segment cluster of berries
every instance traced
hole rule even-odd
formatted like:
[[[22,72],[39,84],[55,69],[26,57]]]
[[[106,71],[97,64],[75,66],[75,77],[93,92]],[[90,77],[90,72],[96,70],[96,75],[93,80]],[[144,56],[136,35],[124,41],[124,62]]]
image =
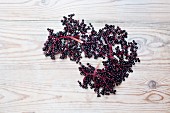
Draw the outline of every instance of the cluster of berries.
[[[55,61],[55,55],[60,55],[60,59],[64,59],[68,58],[72,61],[74,61],[80,65],[79,70],[80,74],[84,76],[83,82],[78,81],[79,85],[83,88],[87,89],[89,87],[97,93],[97,97],[100,97],[102,95],[106,95],[115,94],[115,87],[119,85],[128,77],[130,72],[133,72],[132,67],[136,62],[140,62],[140,60],[137,56],[137,48],[138,50],[137,44],[134,40],[131,42],[127,42],[126,39],[128,34],[125,30],[121,30],[121,28],[106,24],[105,27],[96,31],[91,23],[88,25],[84,23],[84,20],[81,21],[73,19],[74,14],[71,14],[66,17],[64,16],[61,22],[65,29],[56,33],[51,29],[48,28],[49,34],[48,38],[44,45],[43,49],[45,56],[50,56]],[[95,67],[88,63],[86,65],[82,64],[81,60],[83,57],[90,58],[98,59],[99,58],[103,59],[102,63],[104,68],[99,69],[99,64]]]

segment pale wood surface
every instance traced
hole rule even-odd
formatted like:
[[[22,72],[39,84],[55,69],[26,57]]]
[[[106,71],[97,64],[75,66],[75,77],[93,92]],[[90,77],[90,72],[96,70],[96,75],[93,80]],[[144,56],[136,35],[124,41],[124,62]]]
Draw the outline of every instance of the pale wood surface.
[[[133,113],[170,113],[170,0],[0,0],[0,113]],[[77,80],[81,80],[83,78],[79,74],[76,63],[66,60],[59,60],[53,61],[49,58],[45,58],[41,49],[45,40],[46,40],[48,33],[45,29],[48,27],[56,30],[63,30],[59,20],[65,15],[70,14],[71,13],[75,13],[77,19],[85,19],[87,23],[92,22],[96,29],[103,27],[105,23],[119,25],[122,29],[126,29],[129,34],[129,40],[135,39],[139,44],[139,55],[142,62],[138,64],[133,68],[134,72],[121,86],[117,87],[117,95],[107,96],[97,98],[93,91],[81,89],[77,84]],[[92,60],[91,62],[96,65],[98,61]],[[156,86],[152,84],[151,80],[156,81]],[[88,60],[84,60],[85,63]]]

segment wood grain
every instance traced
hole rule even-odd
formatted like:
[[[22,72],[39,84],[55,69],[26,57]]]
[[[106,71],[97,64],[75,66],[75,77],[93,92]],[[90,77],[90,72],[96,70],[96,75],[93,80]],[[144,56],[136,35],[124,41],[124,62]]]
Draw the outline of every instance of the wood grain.
[[[0,0],[0,113],[133,113],[170,113],[170,20],[170,0],[104,0],[25,0]],[[86,90],[82,89],[78,86],[77,81],[82,79],[77,69],[78,66],[75,63],[68,60],[61,60],[51,61],[50,58],[45,58],[41,49],[45,40],[46,40],[48,33],[46,29],[47,27],[55,29],[55,31],[62,30],[60,19],[65,15],[70,14],[71,13],[75,13],[77,19],[85,19],[87,23],[91,22],[98,29],[104,26],[105,23],[117,25],[124,29],[129,33],[128,40],[136,40],[139,45],[139,56],[142,62],[133,67],[134,72],[121,86],[117,87],[117,94],[115,95],[98,98],[96,96],[92,90]],[[83,62],[91,61],[93,65],[97,65],[98,61],[90,59],[85,59]]]

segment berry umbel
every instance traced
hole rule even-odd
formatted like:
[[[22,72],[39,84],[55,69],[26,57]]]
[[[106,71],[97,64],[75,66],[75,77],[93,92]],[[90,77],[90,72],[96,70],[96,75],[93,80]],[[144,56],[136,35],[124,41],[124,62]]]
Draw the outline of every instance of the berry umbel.
[[[74,13],[67,16],[69,17],[64,16],[61,22],[64,27],[63,31],[60,31],[56,33],[51,29],[48,28],[49,35],[47,40],[44,44],[43,49],[45,56],[50,56],[55,61],[55,55],[60,55],[60,59],[64,59],[68,58],[72,61],[74,61],[80,65],[79,69],[80,73],[84,78],[82,82],[78,81],[80,87],[87,89],[89,87],[97,93],[97,97],[100,97],[102,95],[108,95],[116,93],[115,87],[121,84],[129,75],[129,73],[133,73],[132,67],[136,62],[140,62],[140,60],[137,56],[137,48],[138,50],[137,44],[134,40],[128,43],[126,39],[128,34],[125,30],[123,30],[119,27],[115,27],[114,25],[110,25],[106,24],[103,28],[96,31],[91,23],[89,24],[85,24],[83,19],[82,21],[73,19]],[[95,68],[90,63],[82,64],[81,59],[85,57],[97,59],[99,58],[103,59],[102,64],[103,68],[99,69],[100,62]],[[84,56],[81,54],[84,53]]]

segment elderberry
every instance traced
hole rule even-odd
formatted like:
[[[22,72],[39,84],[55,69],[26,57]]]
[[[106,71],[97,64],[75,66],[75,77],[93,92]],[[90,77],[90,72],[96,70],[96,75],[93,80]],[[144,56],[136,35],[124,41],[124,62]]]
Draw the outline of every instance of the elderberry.
[[[132,67],[136,62],[140,62],[140,60],[137,56],[137,43],[134,39],[132,42],[127,42],[126,38],[128,34],[125,30],[123,30],[118,26],[111,25],[105,24],[105,26],[97,31],[96,31],[91,23],[85,24],[84,18],[81,21],[73,19],[74,15],[75,14],[71,14],[67,16],[69,17],[63,16],[61,22],[65,29],[56,33],[55,34],[53,29],[48,28],[49,35],[47,40],[44,44],[43,50],[46,57],[50,56],[52,60],[56,60],[55,55],[60,55],[59,59],[64,59],[68,58],[72,61],[74,61],[80,65],[79,70],[81,75],[84,76],[83,82],[78,81],[80,87],[86,89],[89,87],[97,93],[97,97],[100,97],[102,95],[108,95],[116,93],[115,87],[121,84],[129,75],[129,73],[133,73]],[[99,69],[99,64],[95,67],[88,63],[86,65],[82,64],[81,59],[84,57],[97,59],[99,58],[103,59],[102,64],[103,68]],[[84,56],[81,55],[84,53]]]

